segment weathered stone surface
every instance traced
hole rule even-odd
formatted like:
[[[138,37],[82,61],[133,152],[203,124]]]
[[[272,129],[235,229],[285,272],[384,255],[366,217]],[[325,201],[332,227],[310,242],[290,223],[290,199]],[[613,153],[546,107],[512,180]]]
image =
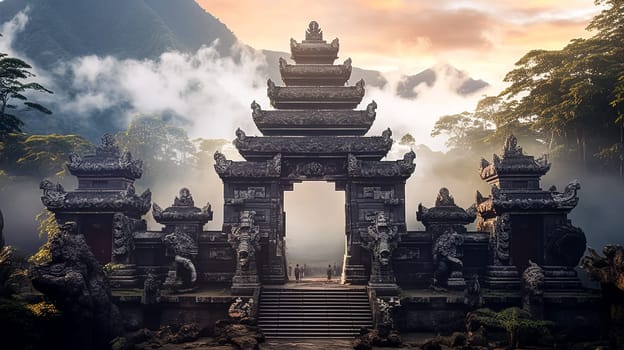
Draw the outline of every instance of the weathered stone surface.
[[[285,87],[276,86],[274,82],[269,79],[267,83],[267,94],[273,107],[283,109],[299,109],[303,108],[316,109],[354,109],[361,101],[365,93],[365,84],[363,80],[358,81],[354,86],[283,86]]]
[[[342,65],[315,64],[295,65],[288,64],[283,58],[279,58],[279,64],[280,72],[283,82],[288,86],[343,86],[350,77],[352,68],[350,58],[344,61]]]
[[[253,111],[252,115],[255,124],[262,133],[267,136],[301,136],[328,135],[347,136],[351,135],[356,136],[362,136],[368,131],[375,119],[377,105],[374,101],[368,104],[366,110],[326,109],[304,110],[263,110],[254,100],[251,106]]]
[[[101,140],[101,144],[97,146],[95,154],[82,156],[78,154],[74,153],[70,155],[70,159],[67,165],[68,169],[72,175],[80,177],[82,176],[97,175],[98,177],[117,176],[132,179],[137,179],[141,177],[142,173],[142,161],[133,159],[130,152],[121,152],[120,148],[115,142],[113,136],[105,133]]]
[[[228,322],[230,321],[221,320],[216,323],[215,328],[215,335],[217,343],[222,345],[225,344],[231,344],[235,345],[242,350],[256,350],[260,348],[258,344],[265,341],[264,335],[258,327],[254,326]]]
[[[193,224],[203,225],[213,219],[213,214],[210,203],[207,203],[202,209],[195,207],[194,201],[188,188],[182,188],[179,192],[179,196],[175,197],[173,205],[163,210],[158,204],[154,203],[152,213],[156,222],[163,224],[178,222],[195,223]]]
[[[338,157],[343,158],[350,153],[358,157],[362,157],[368,160],[379,160],[384,157],[391,147],[393,142],[391,132],[385,131],[382,136],[360,137],[351,137],[347,136],[343,137],[321,136],[299,137],[259,137],[247,136],[239,128],[234,144],[243,157],[248,160],[267,159],[271,159],[277,154],[281,154],[281,158],[306,155],[321,157]]]
[[[322,31],[319,25],[316,21],[311,21],[305,34],[305,40],[301,43],[296,42],[295,40],[291,38],[290,43],[292,58],[297,64],[332,64],[337,57],[337,54],[339,50],[339,42],[337,38],[328,44],[323,39]]]
[[[143,215],[149,210],[151,201],[151,193],[149,189],[145,190],[141,195],[137,195],[133,185],[129,185],[126,190],[110,192],[98,191],[100,192],[88,191],[78,191],[66,192],[60,184],[54,184],[48,180],[43,180],[39,186],[43,191],[42,202],[49,210],[55,212],[71,210],[86,211],[94,211],[127,212],[138,216]]]
[[[84,236],[76,232],[76,224],[71,221],[61,226],[61,233],[50,238],[51,261],[40,265],[33,266],[30,271],[33,286],[47,296],[62,311],[67,333],[64,337],[66,349],[106,349],[110,340],[120,334],[121,319],[118,309],[112,302],[110,290],[103,270],[85,242]]]

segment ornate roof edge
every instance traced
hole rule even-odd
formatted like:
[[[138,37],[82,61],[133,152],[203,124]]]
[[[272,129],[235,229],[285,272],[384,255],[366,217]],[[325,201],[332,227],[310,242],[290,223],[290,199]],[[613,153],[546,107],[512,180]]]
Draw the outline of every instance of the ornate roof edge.
[[[428,208],[419,203],[417,213],[417,219],[425,224],[436,222],[442,223],[457,224],[465,225],[473,222],[476,218],[476,212],[477,208],[475,204],[466,209],[461,208],[455,204],[454,199],[447,188],[442,187],[438,193],[434,207]]]
[[[179,190],[179,196],[175,197],[173,205],[163,210],[158,204],[153,203],[152,208],[152,215],[156,222],[163,224],[173,222],[186,222],[191,221],[198,222],[202,225],[213,219],[213,214],[210,203],[207,203],[204,207],[200,209],[194,206],[194,202],[190,192],[186,187]]]
[[[144,215],[149,211],[151,200],[151,192],[148,188],[140,195],[136,194],[134,185],[130,184],[125,191],[103,192],[66,192],[61,184],[55,184],[46,179],[40,183],[40,187],[43,191],[42,202],[47,209],[54,212],[65,210],[107,210],[121,212],[135,212]],[[97,196],[96,199],[91,197]]]
[[[349,177],[400,177],[407,178],[411,176],[415,169],[416,165],[414,161],[417,155],[412,151],[404,154],[403,159],[392,161],[378,161],[358,160],[356,156],[351,153],[348,154],[347,167]]]
[[[216,151],[214,155],[215,163],[214,167],[220,178],[239,177],[254,177],[258,178],[265,177],[273,178],[281,176],[281,153],[276,154],[273,158],[265,161],[236,161],[228,160],[223,154],[218,151]]]
[[[70,173],[75,176],[95,175],[102,176],[121,176],[133,179],[139,179],[142,175],[142,161],[133,159],[132,154],[127,151],[122,153],[119,147],[115,142],[113,136],[107,133],[102,136],[100,145],[96,146],[95,154],[82,156],[76,153],[71,153],[67,164],[66,165]]]

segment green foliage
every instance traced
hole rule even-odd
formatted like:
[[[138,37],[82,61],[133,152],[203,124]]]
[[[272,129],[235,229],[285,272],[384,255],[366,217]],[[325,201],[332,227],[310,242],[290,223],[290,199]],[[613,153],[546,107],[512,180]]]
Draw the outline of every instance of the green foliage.
[[[54,312],[54,308],[51,304],[43,303],[32,305],[18,301],[0,298],[0,326],[3,336],[2,343],[7,345],[12,349],[20,349],[29,350],[49,348],[53,344],[61,344],[62,326],[60,313]]]
[[[432,132],[433,137],[444,133],[449,136],[448,146],[456,148],[475,148],[484,143],[499,143],[510,131],[533,146],[542,145],[549,154],[590,167],[597,166],[609,170],[619,170],[620,176],[624,176],[624,63],[624,5],[621,0],[597,0],[595,5],[603,7],[602,12],[593,19],[587,29],[595,32],[590,39],[574,39],[562,50],[533,50],[527,53],[516,63],[516,67],[506,75],[505,79],[510,85],[497,96],[486,97],[480,101],[474,112],[441,117]]]
[[[39,250],[28,259],[29,263],[36,265],[44,264],[51,261],[50,243],[50,239],[61,232],[54,214],[46,209],[43,209],[40,213],[36,215],[35,219],[38,223],[38,227],[37,229],[39,237],[47,237],[47,241],[39,249]]]
[[[507,332],[509,339],[509,344],[513,347],[518,347],[518,336],[520,332],[525,332],[533,330],[538,331],[543,331],[554,325],[551,321],[538,320],[532,319],[527,312],[517,307],[511,307],[498,312],[492,310],[487,308],[478,309],[474,313],[477,317],[478,321],[482,324],[489,327],[502,329]]]
[[[50,318],[59,316],[61,313],[55,305],[49,302],[43,301],[38,303],[25,305],[36,317]]]
[[[2,141],[0,141],[0,168],[5,174],[15,176],[31,176],[39,179],[54,176],[63,176],[66,174],[65,165],[69,158],[69,155],[74,152],[81,153],[87,153],[92,151],[94,147],[91,143],[82,137],[74,135],[60,135],[56,134],[44,135],[30,135],[22,133],[14,133],[9,135]]]
[[[52,93],[52,92],[36,82],[27,81],[35,75],[29,71],[32,67],[21,59],[12,57],[0,52],[0,140],[3,140],[9,133],[20,132],[23,125],[21,119],[14,113],[22,111],[34,110],[46,114],[53,113],[41,104],[28,101],[27,95],[30,91],[37,92]]]
[[[127,130],[118,133],[114,136],[121,148],[130,151],[134,157],[143,160],[144,174],[161,174],[172,170],[172,167],[176,168],[192,165],[195,159],[194,155],[195,149],[184,129],[172,125],[161,119],[153,117],[139,116],[133,120]]]

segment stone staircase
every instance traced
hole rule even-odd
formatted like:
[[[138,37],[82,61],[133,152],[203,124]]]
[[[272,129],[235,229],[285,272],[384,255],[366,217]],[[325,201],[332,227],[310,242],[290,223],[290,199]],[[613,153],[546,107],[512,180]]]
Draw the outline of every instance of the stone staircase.
[[[319,337],[332,338],[352,338],[358,335],[361,327],[372,327],[372,315],[366,289],[264,289],[260,295],[258,322],[265,335],[270,338],[315,338]]]

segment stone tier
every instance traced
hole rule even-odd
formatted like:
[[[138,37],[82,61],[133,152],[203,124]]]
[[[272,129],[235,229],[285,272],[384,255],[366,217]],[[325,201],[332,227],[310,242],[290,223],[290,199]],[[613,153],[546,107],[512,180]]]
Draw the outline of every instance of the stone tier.
[[[325,135],[348,136],[363,136],[370,128],[375,119],[376,115],[375,111],[377,106],[374,101],[369,104],[366,110],[274,110],[264,111],[255,101],[252,103],[253,115],[253,120],[260,131],[267,136],[302,136]]]
[[[365,93],[364,84],[363,80],[358,81],[355,86],[289,86],[281,87],[277,86],[269,79],[267,83],[267,94],[273,107],[282,109],[354,109],[361,101]]]
[[[494,153],[492,163],[484,159],[481,160],[480,174],[481,178],[491,184],[495,184],[502,189],[518,189],[535,190],[539,189],[539,178],[547,173],[550,169],[551,164],[548,161],[546,156],[536,159],[532,156],[524,155],[521,147],[518,146],[517,139],[514,135],[510,135],[506,140],[503,150],[502,158]]]
[[[43,190],[42,202],[51,212],[97,212],[98,214],[107,213],[123,212],[133,216],[138,216],[145,215],[150,208],[151,200],[151,193],[149,189],[145,191],[140,195],[136,195],[133,184],[125,191],[110,191],[104,192],[80,191],[66,192],[60,184],[54,184],[48,180],[43,180],[39,187]]]
[[[385,156],[392,146],[391,132],[388,128],[382,136],[362,137],[355,137],[345,136],[341,137],[329,136],[289,137],[285,136],[265,137],[248,137],[239,129],[234,144],[242,156],[247,160],[265,160],[273,158],[277,154],[281,154],[281,158],[345,158],[349,154],[364,160],[379,160]]]
[[[311,64],[295,65],[287,64],[286,60],[280,57],[279,62],[280,72],[283,82],[288,86],[344,86],[350,77],[352,69],[350,57],[341,65]]]
[[[100,145],[96,147],[95,153],[82,156],[76,153],[71,153],[67,168],[71,174],[78,177],[84,185],[85,183],[84,178],[95,178],[96,185],[101,184],[100,189],[120,189],[119,184],[125,188],[126,184],[119,183],[111,188],[114,183],[103,184],[101,180],[105,178],[119,178],[133,180],[140,178],[142,174],[142,161],[133,159],[131,152],[122,152],[110,134],[106,134],[102,137]]]
[[[298,64],[333,64],[334,60],[338,58],[339,42],[337,38],[330,43],[328,43],[324,40],[305,40],[299,44],[295,39],[291,39],[290,45],[291,49],[291,58]]]
[[[486,274],[484,282],[486,286],[490,289],[517,290],[519,290],[521,285],[520,276],[515,266],[487,266]]]

